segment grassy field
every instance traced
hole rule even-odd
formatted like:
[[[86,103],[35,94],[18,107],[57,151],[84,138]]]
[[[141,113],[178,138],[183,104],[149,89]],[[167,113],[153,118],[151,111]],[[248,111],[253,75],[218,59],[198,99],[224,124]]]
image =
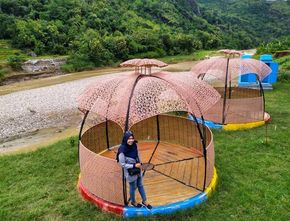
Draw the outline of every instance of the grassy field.
[[[217,54],[217,52],[212,50],[200,50],[188,55],[182,55],[168,56],[160,58],[160,60],[169,64],[181,62],[186,61],[195,61],[200,60],[207,56],[213,56]]]
[[[147,218],[139,218],[134,220],[249,220],[290,220],[290,175],[289,171],[290,157],[290,83],[277,83],[273,91],[266,92],[267,110],[273,118],[272,123],[267,126],[245,131],[228,132],[224,131],[214,131],[216,152],[216,165],[219,177],[219,182],[215,193],[207,202],[196,208],[168,216],[159,216]],[[81,199],[76,189],[76,184],[79,171],[77,156],[77,143],[76,138],[71,138],[33,152],[0,157],[0,220],[108,220],[122,220],[122,218],[102,213],[99,209]],[[266,128],[268,134],[266,142]]]
[[[5,40],[1,40],[0,38],[0,65],[1,63],[5,63],[7,62],[7,58],[10,56],[14,55],[16,53],[20,53],[20,50],[12,48],[11,47],[9,41]]]

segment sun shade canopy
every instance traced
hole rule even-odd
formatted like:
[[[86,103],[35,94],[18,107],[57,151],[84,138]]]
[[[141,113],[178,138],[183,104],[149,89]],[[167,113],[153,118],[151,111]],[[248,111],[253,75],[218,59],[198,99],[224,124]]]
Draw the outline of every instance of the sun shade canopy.
[[[84,91],[78,98],[78,107],[83,112],[91,112],[95,114],[100,118],[110,120],[117,123],[123,128],[127,129],[136,123],[147,118],[163,113],[175,111],[185,111],[193,114],[199,117],[220,99],[220,95],[213,87],[202,81],[194,77],[189,73],[176,73],[161,72],[148,75],[135,73],[101,76]]]
[[[197,63],[191,70],[193,74],[197,77],[204,75],[210,75],[215,77],[225,82],[227,71],[228,67],[228,82],[236,78],[241,75],[252,73],[256,74],[259,78],[259,81],[263,79],[271,73],[271,68],[263,62],[255,59],[230,58],[218,57],[220,58],[214,58],[203,60]]]
[[[217,52],[222,53],[224,53],[226,55],[234,55],[232,56],[238,55],[239,56],[245,54],[241,51],[228,49],[222,49]]]
[[[169,65],[165,63],[156,59],[150,59],[144,58],[146,59],[132,59],[124,62],[120,64],[120,66],[125,67],[164,67]]]

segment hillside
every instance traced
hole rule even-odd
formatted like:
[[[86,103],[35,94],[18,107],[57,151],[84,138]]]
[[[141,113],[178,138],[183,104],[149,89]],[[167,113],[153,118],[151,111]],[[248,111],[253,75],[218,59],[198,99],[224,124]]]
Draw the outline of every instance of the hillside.
[[[213,0],[200,0],[201,10],[203,13],[203,18],[207,20],[210,24],[214,25],[224,33],[223,40],[223,44],[227,47],[239,48],[256,47],[264,42],[269,42],[284,35],[290,35],[290,1],[280,0],[273,1],[267,0],[245,0],[241,1],[231,0],[221,0],[217,1]]]
[[[133,57],[162,57],[168,55],[187,54],[200,49],[209,49],[226,47],[240,49],[255,47],[261,43],[270,41],[278,37],[290,35],[290,1],[277,1],[247,0],[243,1],[231,0],[216,1],[212,0],[168,0],[164,1],[152,0],[31,0],[0,0],[0,38],[11,40],[13,46],[28,52],[34,51],[37,55],[46,54],[58,54],[65,55],[70,54],[69,64],[65,69],[70,70],[79,70],[103,65]]]

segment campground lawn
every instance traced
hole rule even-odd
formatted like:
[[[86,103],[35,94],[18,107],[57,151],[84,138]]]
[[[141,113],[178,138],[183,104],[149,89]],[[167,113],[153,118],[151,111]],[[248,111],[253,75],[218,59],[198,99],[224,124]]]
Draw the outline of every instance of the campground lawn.
[[[270,113],[273,119],[269,125],[250,130],[230,132],[214,130],[216,158],[216,166],[219,178],[217,188],[212,197],[205,203],[198,207],[171,215],[140,218],[134,220],[224,220],[290,220],[290,105],[290,83],[277,83],[272,91],[266,92],[266,111]],[[103,213],[93,205],[87,202],[83,201],[76,189],[76,185],[79,173],[79,168],[77,156],[77,138],[71,138],[57,143],[46,148],[42,148],[35,151],[23,154],[0,156],[0,220],[123,220],[117,216]],[[266,140],[266,128],[268,136]]]

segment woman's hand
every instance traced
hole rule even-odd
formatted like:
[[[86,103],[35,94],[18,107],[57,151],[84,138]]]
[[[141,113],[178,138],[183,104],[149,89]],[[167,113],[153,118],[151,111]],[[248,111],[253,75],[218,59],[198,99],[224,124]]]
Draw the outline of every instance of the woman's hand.
[[[141,168],[141,163],[136,163],[135,166],[137,168]]]

